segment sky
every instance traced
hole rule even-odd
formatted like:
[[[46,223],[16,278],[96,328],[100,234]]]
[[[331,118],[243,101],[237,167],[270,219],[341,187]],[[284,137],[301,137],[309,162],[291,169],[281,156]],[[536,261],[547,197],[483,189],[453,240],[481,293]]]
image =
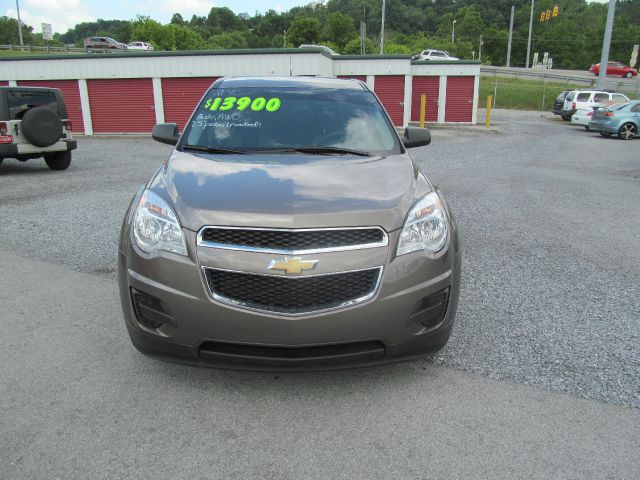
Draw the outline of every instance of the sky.
[[[311,3],[312,0],[218,0],[214,1],[206,0],[139,0],[135,1],[113,0],[19,0],[21,17],[23,22],[33,27],[35,32],[41,32],[41,23],[48,23],[52,25],[53,32],[64,33],[78,23],[86,21],[91,21],[99,19],[118,19],[129,20],[134,18],[138,14],[146,15],[163,23],[168,23],[173,13],[180,12],[185,19],[189,19],[193,14],[206,15],[213,6],[220,7],[228,7],[236,13],[245,13],[253,14],[257,11],[264,12],[270,9],[278,11],[286,11],[293,7]],[[17,18],[14,0],[2,0],[4,15]],[[603,2],[608,0],[593,0]]]
[[[257,11],[264,12],[270,9],[278,11],[286,11],[293,7],[308,4],[313,0],[218,0],[214,1],[206,0],[139,0],[135,1],[113,0],[19,0],[20,15],[23,22],[33,27],[35,32],[41,32],[41,23],[48,23],[52,25],[53,32],[64,33],[78,23],[86,21],[91,21],[99,19],[118,19],[129,20],[134,18],[138,14],[146,15],[163,23],[168,23],[173,13],[179,12],[185,19],[189,19],[193,14],[206,16],[212,7],[228,7],[236,13],[248,13],[252,15]],[[3,10],[2,14],[10,17],[17,18],[15,0],[2,0]]]

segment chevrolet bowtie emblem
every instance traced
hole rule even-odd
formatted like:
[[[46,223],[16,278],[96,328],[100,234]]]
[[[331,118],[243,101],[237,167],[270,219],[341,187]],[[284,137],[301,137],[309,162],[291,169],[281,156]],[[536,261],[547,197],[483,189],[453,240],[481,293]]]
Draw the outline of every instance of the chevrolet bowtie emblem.
[[[271,260],[268,269],[282,270],[289,274],[300,274],[304,270],[313,269],[318,262],[318,260],[307,260],[303,261],[301,257],[285,257],[285,261]]]

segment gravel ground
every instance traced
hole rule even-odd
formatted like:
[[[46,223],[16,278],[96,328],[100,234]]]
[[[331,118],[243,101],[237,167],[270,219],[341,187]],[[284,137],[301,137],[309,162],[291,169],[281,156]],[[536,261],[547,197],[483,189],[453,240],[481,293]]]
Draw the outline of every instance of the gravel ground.
[[[640,407],[640,244],[639,233],[640,158],[637,154],[638,139],[627,142],[605,138],[565,123],[553,115],[535,112],[495,111],[494,131],[482,137],[455,136],[435,141],[415,155],[423,169],[443,190],[459,222],[465,251],[464,274],[456,328],[450,344],[434,359],[439,364],[587,397]]]
[[[434,129],[432,146],[412,151],[424,170],[443,189],[460,225],[465,253],[463,282],[457,324],[448,347],[433,360],[437,363],[485,375],[640,408],[639,286],[640,282],[640,214],[637,207],[640,191],[640,160],[636,152],[640,140],[625,142],[590,134],[544,113],[495,111],[493,128],[487,132],[483,127]],[[81,138],[71,169],[66,172],[50,172],[40,159],[22,163],[7,159],[0,168],[0,246],[2,250],[114,279],[117,235],[126,206],[137,189],[165,159],[172,148],[144,138]]]

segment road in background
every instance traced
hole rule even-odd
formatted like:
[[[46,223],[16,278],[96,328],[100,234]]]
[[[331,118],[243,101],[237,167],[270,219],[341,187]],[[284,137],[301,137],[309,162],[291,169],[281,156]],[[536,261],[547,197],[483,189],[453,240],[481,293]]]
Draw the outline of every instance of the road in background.
[[[530,80],[546,81],[551,82],[584,85],[584,88],[597,88],[598,77],[588,71],[572,70],[542,69],[507,67],[481,66],[481,75],[486,76],[515,77]],[[605,89],[608,89],[637,95],[640,90],[640,76],[628,79],[620,77],[608,76]]]

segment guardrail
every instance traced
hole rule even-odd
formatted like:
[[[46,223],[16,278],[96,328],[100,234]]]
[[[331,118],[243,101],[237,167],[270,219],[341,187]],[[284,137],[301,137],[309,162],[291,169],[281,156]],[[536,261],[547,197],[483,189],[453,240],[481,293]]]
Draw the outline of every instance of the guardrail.
[[[0,50],[5,50],[22,52],[33,53],[37,52],[44,53],[84,53],[84,48],[64,46],[51,46],[49,45],[45,46],[23,45],[0,45]]]
[[[549,69],[533,69],[481,66],[481,74],[491,74],[494,76],[499,76],[534,79],[540,81],[554,81],[558,83],[570,83],[582,85],[595,88],[599,79],[594,76],[590,78],[559,73]],[[608,77],[605,84],[605,88],[611,90],[630,92],[635,92],[636,96],[638,95],[640,76],[637,76],[635,82],[628,82],[621,80],[614,80]]]
[[[528,77],[542,80],[547,79],[570,83],[582,83],[590,85],[594,85],[597,81],[597,77],[592,78],[588,78],[556,73],[549,69],[512,69],[499,67],[481,66],[481,73],[491,73],[495,75],[514,76],[517,78],[524,78]]]

